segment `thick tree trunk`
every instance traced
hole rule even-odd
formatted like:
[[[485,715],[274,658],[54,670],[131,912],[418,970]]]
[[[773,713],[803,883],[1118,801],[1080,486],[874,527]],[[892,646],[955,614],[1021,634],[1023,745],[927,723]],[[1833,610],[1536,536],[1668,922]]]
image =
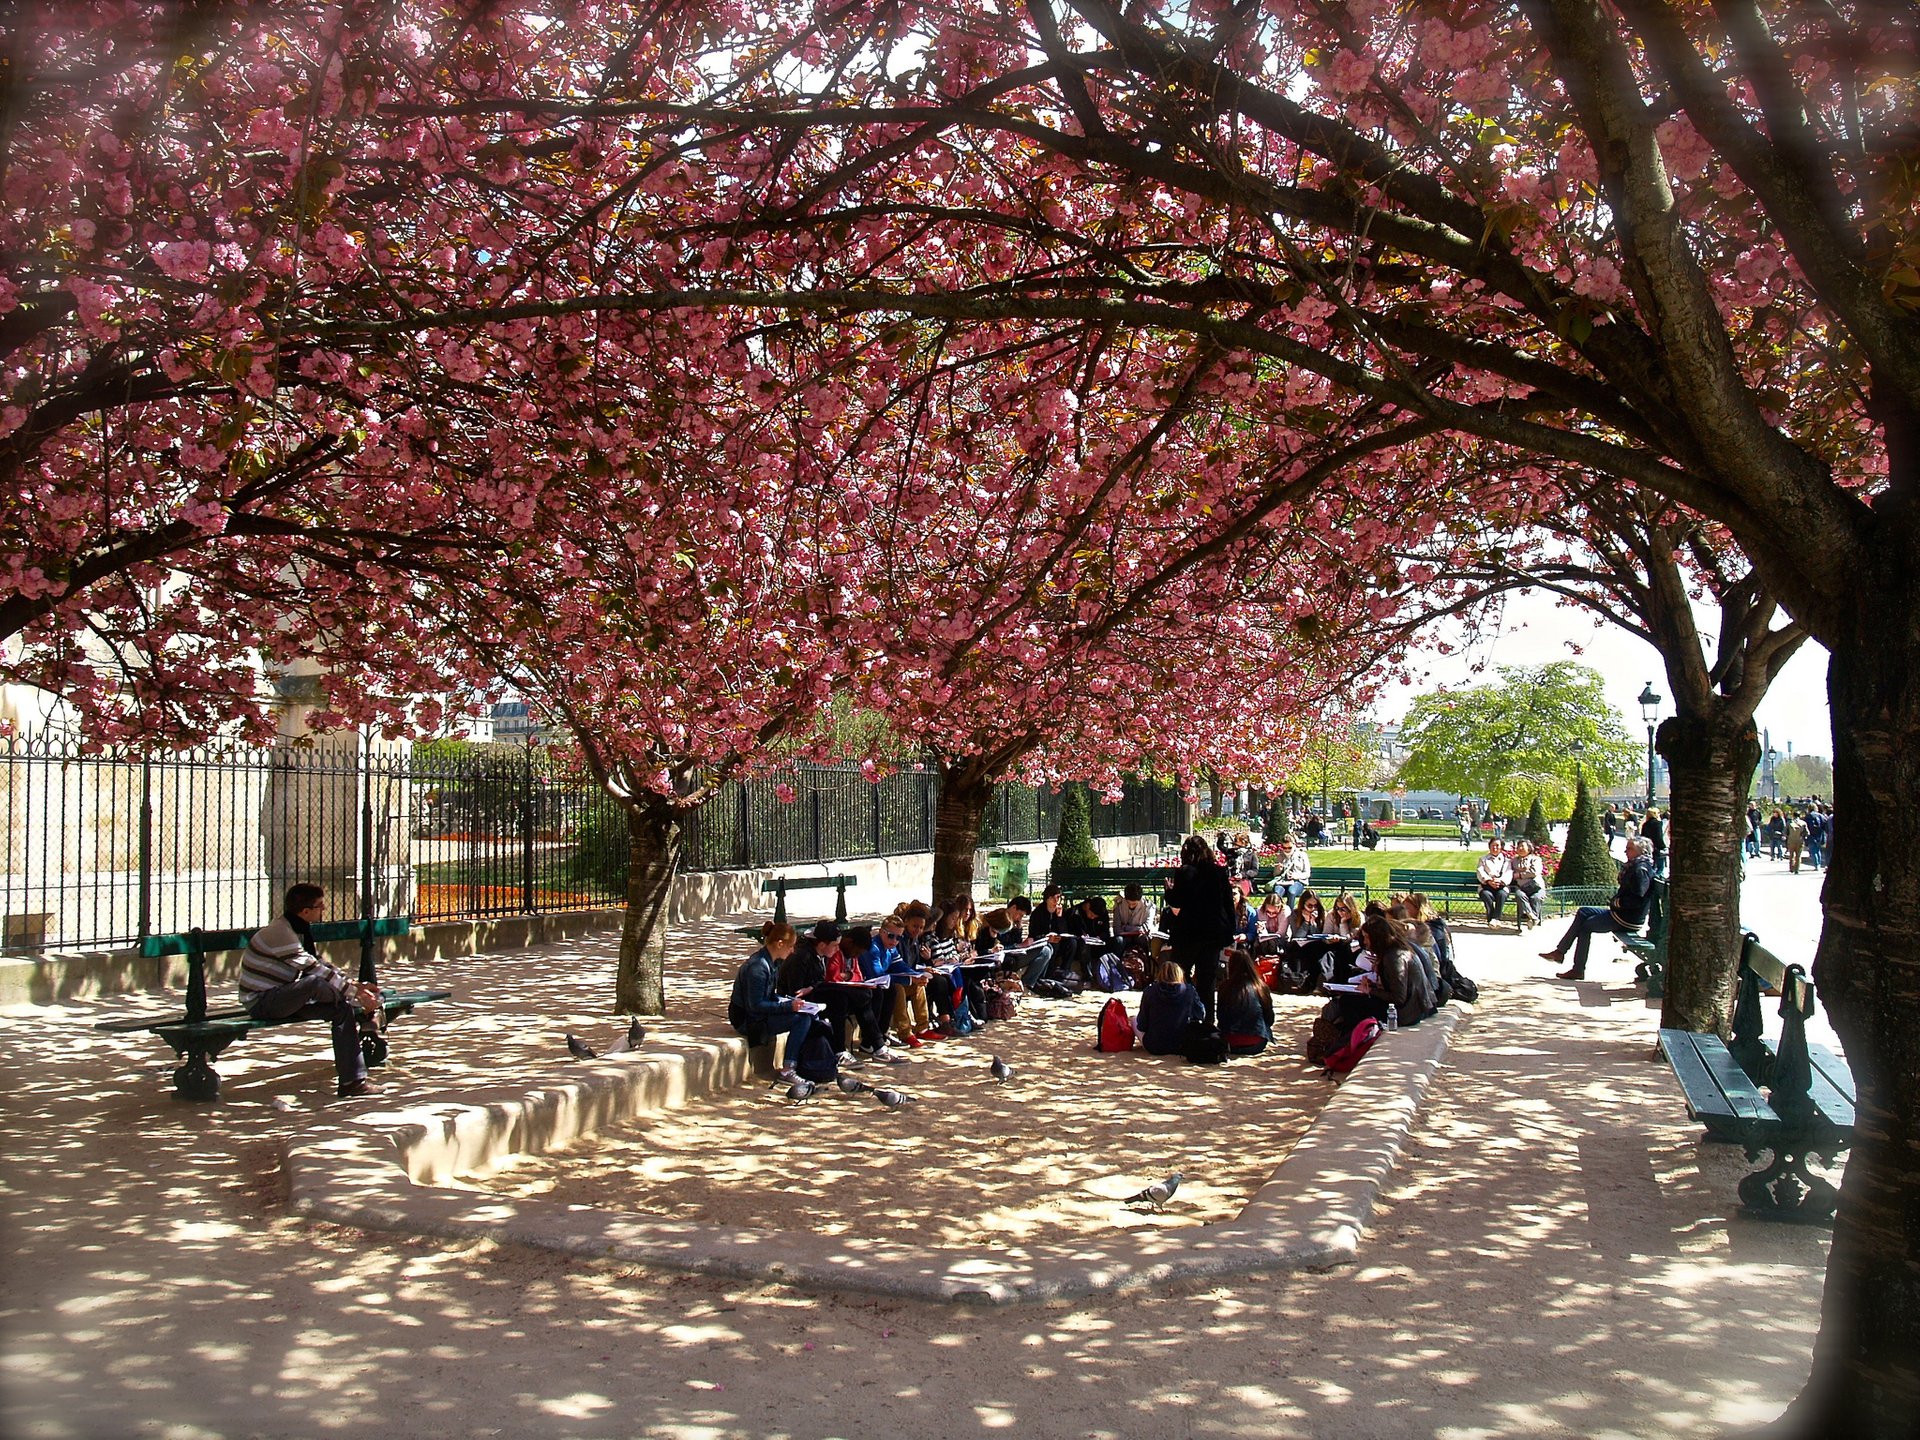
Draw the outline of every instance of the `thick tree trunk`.
[[[664,1015],[664,979],[669,900],[681,853],[682,829],[679,812],[668,800],[649,794],[623,802],[629,829],[630,851],[626,912],[616,977],[616,1011],[651,1016]]]
[[[1726,1034],[1729,1022],[1740,946],[1740,838],[1745,828],[1746,782],[1759,758],[1759,741],[1751,721],[1683,714],[1665,721],[1656,741],[1671,770],[1669,829],[1670,925],[1662,1027]]]
[[[1858,646],[1833,646],[1828,682],[1833,726],[1836,833],[1823,893],[1826,916],[1814,971],[1817,993],[1842,1041],[1857,1087],[1857,1132],[1841,1189],[1812,1378],[1779,1427],[1782,1433],[1893,1440],[1920,1433],[1920,645],[1913,637],[1916,576],[1909,570],[1894,583],[1860,590],[1880,598],[1857,618]]]
[[[940,791],[936,812],[933,857],[932,900],[936,907],[957,894],[972,894],[975,856],[983,818],[995,791],[992,782],[970,769],[941,766]]]

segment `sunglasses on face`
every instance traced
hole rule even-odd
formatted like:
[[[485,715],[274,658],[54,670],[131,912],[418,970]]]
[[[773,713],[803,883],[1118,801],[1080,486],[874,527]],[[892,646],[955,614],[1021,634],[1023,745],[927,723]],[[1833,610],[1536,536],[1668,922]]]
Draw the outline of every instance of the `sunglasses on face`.
[[[882,939],[887,940],[891,940],[899,938],[901,932],[888,930],[882,932]]]

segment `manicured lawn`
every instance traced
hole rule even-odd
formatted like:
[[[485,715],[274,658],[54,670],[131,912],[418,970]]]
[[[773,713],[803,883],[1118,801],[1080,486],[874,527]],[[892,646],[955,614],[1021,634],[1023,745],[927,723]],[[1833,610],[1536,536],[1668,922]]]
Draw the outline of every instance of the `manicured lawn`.
[[[1310,849],[1309,854],[1316,872],[1322,866],[1348,867],[1364,866],[1367,870],[1370,893],[1382,896],[1389,888],[1389,870],[1393,868],[1450,869],[1472,871],[1477,865],[1481,852],[1467,849],[1451,850],[1391,850],[1383,848],[1373,851],[1334,847]]]

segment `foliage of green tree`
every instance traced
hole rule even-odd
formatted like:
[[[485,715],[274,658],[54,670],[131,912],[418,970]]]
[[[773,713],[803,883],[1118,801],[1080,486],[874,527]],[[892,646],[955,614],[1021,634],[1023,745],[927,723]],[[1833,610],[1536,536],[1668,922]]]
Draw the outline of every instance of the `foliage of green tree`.
[[[1556,886],[1583,886],[1611,888],[1618,882],[1618,867],[1608,850],[1600,808],[1582,778],[1578,784],[1565,848],[1552,883]]]
[[[1312,731],[1301,751],[1298,766],[1282,780],[1282,790],[1303,795],[1318,805],[1324,796],[1329,803],[1345,794],[1372,787],[1377,779],[1377,759],[1369,728],[1342,710],[1327,705],[1314,719]]]
[[[1774,768],[1774,778],[1779,796],[1797,798],[1814,796],[1831,801],[1833,794],[1832,764],[1826,757],[1815,755],[1795,755],[1777,761]]]
[[[1421,696],[1412,706],[1401,731],[1408,753],[1397,782],[1410,789],[1428,788],[1486,797],[1497,812],[1516,813],[1537,793],[1553,812],[1567,809],[1580,774],[1600,785],[1617,784],[1636,773],[1641,753],[1605,697],[1603,680],[1597,671],[1570,661],[1535,667],[1499,667],[1499,683]]]
[[[1544,807],[1542,796],[1536,792],[1530,806],[1524,830],[1525,837],[1536,846],[1551,843],[1551,831]]]
[[[1098,868],[1101,862],[1091,831],[1089,798],[1085,784],[1069,784],[1063,795],[1057,846],[1051,863],[1054,868]]]

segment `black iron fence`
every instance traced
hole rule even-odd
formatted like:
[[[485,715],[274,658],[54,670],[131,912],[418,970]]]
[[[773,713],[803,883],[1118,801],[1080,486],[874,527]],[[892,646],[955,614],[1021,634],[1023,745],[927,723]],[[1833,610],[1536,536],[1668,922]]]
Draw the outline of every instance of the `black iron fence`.
[[[604,908],[622,901],[628,840],[621,807],[558,751],[537,747],[440,742],[418,747],[365,746],[351,735],[268,749],[233,747],[153,756],[89,753],[58,739],[0,740],[0,818],[6,827],[0,865],[0,948],[12,953],[118,948],[157,932],[244,926],[272,915],[287,884],[310,879],[327,886],[332,916],[406,913],[425,921]],[[775,777],[730,783],[688,820],[683,863],[693,870],[763,867],[909,853],[931,848],[938,776],[919,768],[868,781],[858,768],[802,765]],[[988,844],[1036,842],[1057,835],[1060,795],[1010,784],[999,789],[982,838]],[[1179,825],[1179,796],[1169,784],[1131,783],[1119,802],[1091,807],[1095,836],[1156,832]]]

